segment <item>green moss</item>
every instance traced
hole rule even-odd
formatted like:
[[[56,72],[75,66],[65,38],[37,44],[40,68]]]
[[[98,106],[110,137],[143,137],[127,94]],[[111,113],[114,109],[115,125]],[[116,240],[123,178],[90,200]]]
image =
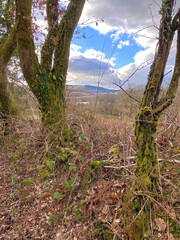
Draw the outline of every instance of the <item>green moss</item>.
[[[63,146],[67,146],[72,138],[72,133],[70,128],[67,122],[65,109],[58,107],[53,107],[52,109],[48,109],[48,111],[42,114],[42,121],[44,125],[49,130],[47,130],[51,132],[55,135],[50,139],[51,143],[56,137],[56,143],[58,138],[59,145],[60,143],[62,147]]]
[[[62,84],[62,81],[57,79],[55,74],[53,70],[49,72],[42,68],[37,76],[37,81],[34,85],[32,89],[32,90],[36,96],[41,107],[42,117],[42,121],[43,125],[47,128],[47,132],[51,132],[54,136],[50,135],[52,136],[50,140],[51,144],[56,137],[61,145],[62,146],[67,146],[72,138],[72,133],[70,128],[67,122],[66,103],[65,95],[66,95],[65,87],[65,83]]]
[[[89,183],[95,179],[99,168],[101,166],[101,162],[99,161],[93,161],[88,163],[89,166],[90,167],[86,169],[82,178],[81,183],[81,187],[82,189],[86,189],[89,185]]]
[[[129,191],[123,199],[123,203],[128,204],[128,209],[124,209],[124,216],[125,214],[124,223],[125,225],[130,239],[139,240],[144,240],[144,233],[148,231],[148,213],[151,203],[147,200],[144,207],[144,200],[143,196],[139,195],[135,195],[134,192],[147,190],[149,191],[153,191],[153,187],[157,185],[158,179],[157,157],[156,146],[154,138],[154,134],[156,130],[157,124],[157,117],[153,115],[152,107],[147,106],[141,106],[139,113],[136,119],[135,134],[136,138],[137,152],[136,156],[137,166],[135,172],[136,177]]]
[[[107,230],[104,230],[103,233],[103,240],[113,240],[114,238],[114,234],[113,234]]]
[[[141,185],[140,182],[138,187],[136,183],[133,185],[123,198],[123,202],[125,207],[121,210],[119,217],[121,220],[121,225],[126,233],[129,237],[129,239],[136,240],[143,240],[144,238],[144,233],[148,231],[148,222],[147,218],[148,214],[147,215],[148,210],[148,206],[152,205],[151,204],[151,201],[146,201],[146,205],[144,207],[144,200],[142,196],[140,195],[135,195],[134,192],[135,191],[140,188]]]
[[[147,187],[147,189],[152,189],[152,182],[150,178],[147,174],[148,173],[142,173],[141,178],[141,182],[142,180],[143,185]]]
[[[13,97],[8,85],[9,83],[7,81],[6,76],[2,77],[1,73],[0,76],[0,109],[4,114],[8,116],[11,115],[17,115],[19,113],[19,109]]]
[[[14,26],[8,38],[0,50],[0,111],[1,111],[6,115],[17,115],[19,111],[18,107],[16,104],[11,92],[9,88],[9,84],[6,71],[7,67],[7,65],[16,47],[16,34],[15,32],[16,26]]]
[[[46,167],[45,167],[41,169],[39,175],[39,179],[41,182],[45,180],[46,178],[46,177],[50,176],[50,172],[48,171]]]
[[[81,189],[85,189],[83,190],[87,189],[88,185],[89,185],[89,181],[91,180],[92,175],[89,169],[86,169],[83,175],[81,182]]]
[[[101,165],[101,162],[99,161],[91,161],[93,162],[89,162],[89,167],[90,165],[95,172]]]
[[[144,233],[148,231],[147,217],[145,212],[143,209],[140,214],[136,220],[135,219],[134,234],[134,240],[143,240],[144,238]]]
[[[144,106],[146,107],[141,107],[140,110],[137,120],[135,128],[136,143],[138,151],[137,152],[137,166],[135,172],[136,176],[141,179],[142,182],[147,189],[151,191],[152,190],[152,186],[157,184],[158,178],[157,157],[157,156],[155,140],[154,139],[154,134],[156,131],[157,124],[158,122],[158,118],[152,114],[152,108],[148,106]]]
[[[32,89],[35,83],[36,84],[37,83],[37,79],[36,77],[39,73],[39,69],[40,67],[37,56],[35,52],[35,48],[32,36],[31,16],[32,0],[26,1],[17,0],[16,3],[16,12],[17,20],[16,18],[17,26],[17,32],[16,30],[17,36],[17,41],[18,53],[20,60],[21,66],[23,73],[24,76],[30,88]]]

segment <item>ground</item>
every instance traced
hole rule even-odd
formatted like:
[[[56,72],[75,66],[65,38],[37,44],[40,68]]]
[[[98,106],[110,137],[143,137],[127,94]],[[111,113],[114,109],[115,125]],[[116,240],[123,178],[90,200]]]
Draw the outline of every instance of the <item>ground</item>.
[[[68,147],[62,148],[57,144],[54,160],[47,159],[47,145],[43,130],[39,120],[13,119],[7,135],[1,136],[0,170],[1,174],[0,179],[0,236],[1,240],[47,239],[64,240],[84,240],[99,239],[110,240],[117,239],[128,240],[121,216],[124,207],[123,197],[127,192],[134,176],[135,156],[136,148],[134,144],[134,131],[132,123],[116,119],[104,119],[101,115],[93,119],[90,112],[79,116],[69,116],[69,122],[76,137]],[[165,131],[164,126],[159,126],[157,137],[159,165],[160,171],[159,191],[155,194],[144,192],[145,197],[152,198],[153,208],[156,212],[156,217],[147,220],[151,231],[145,233],[144,239],[179,239],[180,230],[179,223],[179,193],[180,147],[177,135],[170,139],[176,129],[171,128],[171,136]],[[85,183],[82,187],[82,179]]]

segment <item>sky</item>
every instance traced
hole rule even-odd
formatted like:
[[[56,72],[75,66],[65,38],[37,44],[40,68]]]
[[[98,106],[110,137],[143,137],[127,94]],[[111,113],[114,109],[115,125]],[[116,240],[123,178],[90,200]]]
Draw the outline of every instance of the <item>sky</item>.
[[[115,84],[122,85],[126,80],[126,86],[132,86],[146,84],[150,65],[152,63],[157,44],[158,32],[158,27],[160,23],[160,18],[159,11],[161,7],[161,0],[86,0],[85,6],[81,17],[73,38],[71,45],[69,64],[67,79],[67,84],[76,85],[89,85],[105,87],[108,88],[117,89]],[[176,49],[176,38],[173,43],[166,69],[166,73],[173,69]],[[176,0],[174,15],[180,5],[180,0]],[[172,74],[166,76],[165,82],[169,80]],[[63,4],[68,4],[68,0],[62,0]]]

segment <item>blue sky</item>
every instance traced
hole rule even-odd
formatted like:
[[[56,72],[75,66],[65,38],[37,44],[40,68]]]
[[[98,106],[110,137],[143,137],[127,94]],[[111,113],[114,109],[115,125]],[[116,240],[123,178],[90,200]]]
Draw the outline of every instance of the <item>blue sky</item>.
[[[82,47],[80,51],[83,53],[84,52],[88,49],[95,49],[96,51],[100,51],[104,53],[108,57],[106,58],[114,57],[117,59],[114,64],[116,64],[114,68],[118,68],[122,67],[132,61],[135,54],[139,51],[143,50],[144,48],[139,45],[134,41],[132,37],[128,36],[126,33],[121,35],[120,39],[113,41],[112,35],[116,33],[116,31],[109,32],[105,34],[100,33],[99,31],[94,29],[88,26],[84,28],[78,27],[77,30],[81,33],[79,37],[78,34],[74,34],[74,38],[71,43]],[[120,49],[118,46],[120,45],[120,41],[124,41],[122,42],[128,41],[129,45],[128,46],[124,46]],[[82,37],[82,33],[85,35],[85,38]]]
[[[158,35],[158,28],[160,21],[159,11],[162,0],[88,0],[85,5],[79,24],[76,30],[80,32],[79,34],[75,34],[71,44],[70,58],[67,79],[67,84],[82,85],[92,85],[97,86],[99,83],[101,87],[116,88],[114,83],[121,84],[128,79],[128,85],[132,86],[146,83],[150,65],[153,60],[156,48]],[[170,56],[167,65],[166,72],[173,68],[176,48],[176,40],[174,40]],[[174,10],[174,14],[180,6],[180,1],[177,0]],[[62,3],[67,5],[69,1],[67,0],[61,0]],[[44,26],[44,22],[41,19],[40,23]],[[166,78],[170,78],[169,74]]]

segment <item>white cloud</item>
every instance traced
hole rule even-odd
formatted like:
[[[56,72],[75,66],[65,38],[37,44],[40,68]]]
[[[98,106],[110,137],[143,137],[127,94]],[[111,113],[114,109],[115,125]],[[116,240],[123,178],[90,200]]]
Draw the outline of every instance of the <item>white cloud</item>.
[[[80,20],[81,24],[85,23],[98,31],[102,34],[112,33],[111,36],[113,43],[119,41],[117,46],[121,49],[125,46],[131,46],[130,40],[121,39],[124,33],[129,36],[134,40],[136,44],[145,49],[136,53],[134,57],[134,61],[123,67],[117,70],[115,69],[115,61],[119,60],[114,58],[108,59],[104,53],[91,48],[92,49],[86,49],[83,53],[81,47],[71,43],[70,60],[68,74],[68,79],[73,81],[74,84],[95,84],[99,81],[106,86],[114,81],[125,80],[132,75],[132,82],[145,83],[148,75],[149,67],[137,71],[138,67],[143,63],[153,61],[158,35],[158,31],[157,27],[160,21],[160,16],[158,12],[161,6],[162,0],[126,0],[128,1],[120,0],[87,0]],[[172,68],[174,63],[175,48],[173,48],[170,55],[166,69],[168,70]],[[38,20],[39,25],[44,25],[43,18],[41,15]],[[180,2],[176,1],[176,8],[180,7]],[[68,0],[63,0],[62,2],[67,5]],[[136,74],[132,73],[136,72]]]
[[[77,51],[81,49],[83,48],[80,46],[74,45],[76,44],[71,44],[71,50],[73,51]]]
[[[90,0],[86,4],[81,19],[82,22],[88,19],[93,20],[100,20],[100,21],[97,27],[95,23],[91,25],[100,32],[104,34],[110,31],[114,30],[118,30],[121,32],[128,32],[130,33],[135,32],[144,27],[152,25],[152,20],[150,11],[148,7],[151,1],[147,0],[130,0],[126,1],[122,0],[100,0],[96,1]],[[158,11],[160,7],[155,2],[151,5],[154,21],[156,21],[158,17]],[[162,0],[156,0],[159,5]],[[100,22],[103,18],[104,22]]]
[[[104,59],[105,58],[105,54],[100,51],[97,51],[93,49],[87,49],[84,54],[85,57],[87,58],[96,59],[101,60],[99,59]]]
[[[90,0],[86,5],[85,10],[83,13],[82,19],[89,18],[100,20],[102,19],[105,21],[98,24],[99,25],[93,24],[90,26],[97,30],[102,34],[107,34],[108,32],[115,31],[110,35],[114,42],[120,41],[118,47],[121,48],[129,44],[128,40],[124,42],[121,39],[124,33],[133,38],[136,44],[144,48],[145,49],[136,53],[134,57],[134,62],[130,63],[123,67],[118,70],[119,76],[121,80],[125,80],[131,75],[131,82],[141,83],[145,83],[147,80],[149,69],[149,64],[147,68],[142,68],[143,64],[152,63],[156,49],[158,36],[158,27],[160,23],[160,16],[158,12],[161,7],[162,0],[151,1],[147,0],[130,0],[126,1],[122,0],[104,0],[92,1]],[[170,54],[169,58],[167,63],[166,72],[173,68],[174,64],[175,54],[176,48],[172,48]],[[176,11],[180,6],[180,1],[176,1]],[[142,70],[137,70],[140,68]]]
[[[113,86],[113,82],[119,80],[119,77],[117,73],[113,68],[115,64],[114,65],[115,58],[107,59],[104,52],[98,51],[94,50],[96,49],[87,49],[84,53],[80,52],[81,48],[81,47],[74,44],[71,45],[70,57],[68,73],[68,82],[71,84],[83,84],[97,85],[99,81],[101,86],[102,85],[108,87],[111,85]]]
[[[154,48],[152,47],[150,48],[148,48],[144,50],[137,52],[135,56],[134,57],[134,62],[136,66],[138,66],[142,64],[143,63],[152,62],[154,57]]]
[[[125,40],[127,41],[120,41],[117,47],[120,49],[124,46],[130,46],[130,44],[129,40]]]

